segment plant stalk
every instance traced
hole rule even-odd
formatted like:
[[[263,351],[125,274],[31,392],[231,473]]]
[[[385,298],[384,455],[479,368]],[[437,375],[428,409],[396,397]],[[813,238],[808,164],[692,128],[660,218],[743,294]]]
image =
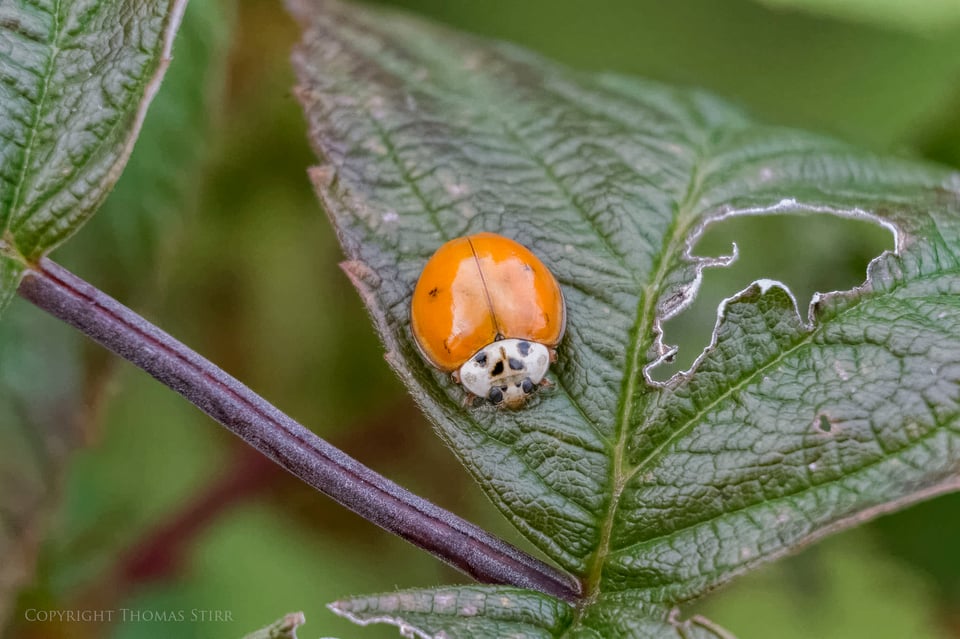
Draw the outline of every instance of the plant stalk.
[[[371,522],[425,550],[482,583],[503,584],[536,590],[572,603],[580,599],[580,586],[574,579],[457,516],[408,491],[356,461],[277,409],[237,380],[142,317],[52,261],[44,259],[25,274],[18,290],[21,296],[137,366],[190,401],[208,415],[295,476]]]

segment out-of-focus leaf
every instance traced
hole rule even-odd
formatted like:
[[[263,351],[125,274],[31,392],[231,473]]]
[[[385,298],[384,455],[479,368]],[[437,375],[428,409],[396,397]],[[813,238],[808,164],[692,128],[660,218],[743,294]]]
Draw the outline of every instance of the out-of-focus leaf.
[[[620,71],[718,91],[766,119],[785,124],[836,132],[876,149],[899,149],[916,146],[917,132],[948,107],[960,76],[960,27],[924,35],[862,23],[832,19],[812,13],[780,10],[752,0],[686,0],[681,4],[650,0],[620,0],[604,3],[602,12],[579,0],[488,0],[482,3],[453,3],[442,0],[387,0],[471,31],[529,46],[577,68]]]
[[[0,325],[0,543],[0,630],[21,586],[30,580],[39,542],[44,538],[45,525],[60,493],[62,474],[69,453],[85,441],[91,409],[110,377],[90,369],[90,358],[82,353],[82,338],[62,323],[38,315],[37,310],[16,304]],[[133,161],[134,174],[121,180],[127,193],[138,191],[144,199],[136,203],[132,197],[108,206],[103,225],[92,225],[90,238],[78,242],[86,252],[73,257],[119,289],[144,293],[153,289],[154,278],[147,276],[146,259],[155,264],[159,244],[168,236],[159,226],[177,218],[188,195],[197,186],[201,151],[187,148],[201,140],[223,82],[230,17],[222,2],[195,2],[185,11],[184,28],[176,40],[176,59],[155,103],[157,113],[147,118],[144,130],[146,145],[139,145]],[[15,291],[19,273],[12,274],[9,287],[0,287],[0,292]],[[155,147],[163,137],[173,140],[163,145],[165,152]],[[20,261],[6,260],[2,264],[20,267]],[[100,252],[97,259],[87,259],[92,251]],[[152,178],[147,163],[154,165]]]
[[[760,0],[766,4],[776,7],[793,9],[860,22],[866,22],[893,29],[905,29],[922,33],[930,33],[949,29],[960,26],[960,4],[954,0],[914,0],[910,2],[902,2],[898,0]]]
[[[186,0],[126,0],[117,2],[98,0],[75,0],[28,2],[18,0],[0,5],[0,237],[0,259],[24,263],[34,261],[69,237],[98,207],[120,175],[169,60],[171,46]],[[5,277],[1,300],[9,298],[10,281]]]
[[[135,147],[116,186],[79,237],[65,247],[66,255],[58,253],[58,260],[97,283],[99,287],[129,304],[136,303],[153,294],[158,274],[163,272],[163,263],[179,233],[180,223],[195,207],[196,195],[205,175],[204,169],[212,135],[216,128],[215,117],[222,100],[229,40],[233,18],[233,6],[222,0],[189,3],[174,45],[172,62],[157,96],[151,105]]]
[[[324,163],[311,174],[348,257],[345,269],[360,291],[386,344],[390,361],[446,440],[506,516],[543,552],[583,580],[588,604],[572,621],[568,633],[606,632],[594,619],[638,626],[760,564],[829,533],[958,485],[960,380],[960,175],[906,160],[881,158],[817,135],[759,125],[711,96],[620,76],[576,73],[515,48],[458,34],[399,14],[326,2],[293,1],[305,37],[294,58],[312,141]],[[568,328],[550,388],[520,412],[462,406],[463,390],[422,362],[409,330],[409,298],[424,262],[443,241],[477,231],[497,231],[533,248],[556,273],[568,301]],[[873,261],[863,287],[818,297],[805,319],[785,287],[762,279],[723,304],[712,344],[691,372],[654,384],[646,373],[673,352],[661,339],[661,323],[684,308],[695,294],[701,269],[730,261],[694,257],[689,251],[708,223],[738,215],[804,214],[817,212],[873,220],[897,232],[896,250]]]
[[[948,102],[942,112],[940,118],[930,124],[927,130],[920,135],[920,145],[926,156],[960,169],[960,86],[953,97],[953,99]]]
[[[950,494],[925,503],[919,504],[904,512],[878,520],[871,527],[882,544],[883,554],[907,561],[923,574],[928,575],[937,588],[936,596],[927,596],[926,600],[938,599],[944,613],[955,617],[960,615],[960,609],[957,604],[960,600],[960,549],[951,543],[960,531],[960,494]]]
[[[942,620],[932,585],[921,570],[912,570],[903,562],[893,558],[874,543],[867,530],[846,533],[830,539],[808,552],[780,563],[764,567],[709,598],[698,608],[730,627],[736,628],[739,639],[837,639],[947,639],[954,635],[941,625]],[[901,518],[899,514],[879,521]]]
[[[305,623],[305,618],[302,612],[289,614],[269,626],[245,636],[244,639],[297,639],[296,629]]]
[[[32,575],[37,552],[51,508],[56,498],[66,456],[79,442],[81,413],[79,367],[79,342],[69,327],[22,304],[14,304],[0,326],[0,467],[0,630],[4,627],[16,598],[15,593]]]

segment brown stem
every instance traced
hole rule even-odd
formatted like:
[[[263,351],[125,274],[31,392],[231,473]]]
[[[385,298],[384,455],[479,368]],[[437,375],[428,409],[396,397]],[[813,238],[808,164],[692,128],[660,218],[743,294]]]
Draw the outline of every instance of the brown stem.
[[[25,274],[18,291],[20,295],[145,371],[190,401],[218,422],[297,477],[373,523],[422,548],[479,581],[534,589],[570,602],[579,600],[580,588],[574,579],[375,473],[278,410],[234,378],[118,302],[46,258]]]

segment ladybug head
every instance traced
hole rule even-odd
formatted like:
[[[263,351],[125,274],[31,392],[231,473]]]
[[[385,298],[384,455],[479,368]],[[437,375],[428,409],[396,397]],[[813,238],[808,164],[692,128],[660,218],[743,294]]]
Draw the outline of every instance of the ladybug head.
[[[521,408],[529,397],[544,379],[550,363],[550,353],[547,347],[536,342],[517,339],[502,339],[488,345],[476,353],[459,368],[459,380],[468,392],[476,396],[484,398],[494,405],[516,409]]]

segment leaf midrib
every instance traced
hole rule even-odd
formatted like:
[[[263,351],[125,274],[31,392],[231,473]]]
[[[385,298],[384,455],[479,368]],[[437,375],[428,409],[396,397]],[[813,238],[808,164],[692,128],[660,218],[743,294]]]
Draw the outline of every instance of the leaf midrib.
[[[577,618],[573,625],[577,625],[584,610],[592,604],[600,594],[602,571],[606,558],[609,553],[613,526],[620,499],[629,477],[624,475],[623,466],[629,425],[632,421],[636,403],[637,386],[644,377],[640,372],[644,364],[640,361],[649,346],[648,338],[654,323],[654,319],[659,292],[669,271],[669,259],[678,244],[685,245],[683,239],[689,230],[694,202],[701,183],[700,160],[707,157],[707,149],[704,144],[694,156],[699,159],[693,165],[686,195],[678,206],[674,222],[664,235],[663,250],[658,253],[655,274],[644,288],[635,328],[630,333],[631,351],[624,374],[624,385],[621,391],[616,427],[616,442],[613,448],[612,462],[610,501],[601,526],[601,536],[587,573],[584,578],[584,601],[578,608]],[[709,138],[710,130],[703,132]]]

